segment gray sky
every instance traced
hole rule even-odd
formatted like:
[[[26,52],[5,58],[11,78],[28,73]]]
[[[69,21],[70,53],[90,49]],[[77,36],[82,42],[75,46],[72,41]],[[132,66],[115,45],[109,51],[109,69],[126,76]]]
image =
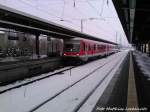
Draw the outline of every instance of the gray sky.
[[[81,18],[83,21],[83,32],[103,39],[119,43],[126,45],[128,44],[125,34],[123,30],[117,14],[113,5],[112,0],[0,0],[0,4],[28,13],[58,24],[60,24],[66,27],[68,27],[78,31],[81,31]],[[94,20],[90,20],[89,18],[95,18]],[[63,19],[65,21],[59,21]]]

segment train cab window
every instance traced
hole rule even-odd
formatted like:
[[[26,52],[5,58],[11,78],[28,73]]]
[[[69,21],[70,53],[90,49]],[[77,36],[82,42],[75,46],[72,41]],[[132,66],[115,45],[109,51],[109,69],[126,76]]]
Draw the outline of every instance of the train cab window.
[[[75,44],[70,43],[66,43],[64,47],[64,50],[68,52],[79,52],[80,48],[80,44],[74,43]]]

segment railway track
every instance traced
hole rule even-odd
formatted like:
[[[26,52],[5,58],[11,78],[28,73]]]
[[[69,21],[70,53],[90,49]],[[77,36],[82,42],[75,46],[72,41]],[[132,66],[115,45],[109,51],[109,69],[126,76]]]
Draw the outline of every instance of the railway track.
[[[44,101],[38,105],[34,107],[34,108],[29,111],[29,112],[33,112],[37,110],[44,105],[54,99],[58,96],[74,86],[80,82],[84,80],[90,76],[98,70],[105,66],[105,65],[109,63],[117,57],[113,57],[113,59],[111,61],[109,60],[92,71],[83,77],[67,87],[60,91],[54,95],[52,96],[48,99]],[[89,98],[92,94],[103,81],[108,77],[110,72],[116,67],[114,66],[108,73],[98,84],[97,86],[96,84],[96,86],[86,97],[77,107],[73,112],[77,112],[84,103],[88,98],[88,96]],[[120,62],[121,61],[117,62],[116,64]],[[122,59],[121,57],[120,61]]]
[[[0,94],[4,93],[13,89],[19,88],[20,87],[25,86],[29,84],[34,83],[34,82],[42,80],[55,75],[59,75],[63,72],[70,70],[78,66],[72,66],[70,67],[66,67],[66,68],[55,73],[53,73],[49,75],[44,76],[36,79],[33,79],[31,82],[30,79],[26,79],[29,81],[24,82],[14,86],[10,87],[9,87],[5,89],[5,86],[3,90],[3,87],[0,88]],[[8,85],[7,84],[7,86],[8,86]]]
[[[111,73],[116,66],[113,66],[108,72],[99,82],[86,96],[76,107],[72,112],[78,112],[80,109],[85,103],[88,99],[97,89],[104,81]],[[121,59],[114,65],[118,65],[122,59],[121,57]]]
[[[59,75],[61,74],[61,76],[63,72],[73,69],[81,65],[82,64],[77,64],[79,65],[67,67],[62,70],[58,71],[58,72],[47,75],[34,79],[30,81],[31,78],[27,78],[26,80],[28,81],[23,82],[24,80],[17,84],[18,85],[13,84],[15,85],[10,84],[5,86],[1,86],[0,89],[0,94],[2,94],[11,90],[24,86],[28,85],[37,81],[38,81],[48,78],[52,76]],[[9,86],[10,85],[12,86]]]
[[[22,82],[24,83],[20,83],[19,84],[8,87],[6,86],[13,85],[11,84],[5,86],[7,87],[5,87],[1,86],[0,89],[0,94],[4,93],[13,89],[20,88],[18,87],[26,86],[27,85],[35,82],[38,81],[48,78],[55,75],[59,75],[66,71],[70,70],[79,66],[81,64],[79,64],[75,66],[70,66],[65,68],[62,70],[58,71],[58,72],[43,76],[39,78],[35,79],[34,78],[31,82],[30,79],[31,78],[24,79],[27,80],[29,80],[24,82],[23,81],[24,81],[23,79]]]

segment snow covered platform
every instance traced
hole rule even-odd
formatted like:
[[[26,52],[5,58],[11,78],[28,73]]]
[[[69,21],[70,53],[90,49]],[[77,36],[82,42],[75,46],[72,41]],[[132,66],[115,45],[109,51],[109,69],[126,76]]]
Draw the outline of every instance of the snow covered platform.
[[[83,65],[75,67],[67,71],[62,72],[56,75],[31,83],[22,86],[0,94],[0,112],[28,112],[90,112],[94,111],[98,112],[100,111],[96,109],[99,105],[104,107],[109,106],[121,106],[125,108],[127,104],[127,96],[128,88],[127,90],[128,83],[129,61],[129,51],[122,51],[107,57],[93,61]],[[1,90],[8,87],[4,87],[0,89]],[[21,81],[17,83],[22,83]],[[28,81],[33,79],[29,79]],[[9,85],[12,86],[14,85]]]
[[[129,68],[130,62],[129,64],[130,60],[129,62],[130,59],[129,54],[128,54],[122,63],[119,67],[119,68],[111,80],[109,84],[103,94],[100,98],[92,112],[103,112],[107,111],[108,112],[112,111],[112,112],[116,111],[119,112],[119,110],[119,109],[123,109],[121,110],[120,111],[123,112],[121,111],[125,112],[125,110],[127,106],[128,89],[128,82]]]
[[[142,107],[148,108],[148,112],[150,111],[150,57],[147,56],[149,55],[136,51],[133,52],[134,61],[135,75],[137,88],[138,98],[139,103],[139,107],[144,108]]]

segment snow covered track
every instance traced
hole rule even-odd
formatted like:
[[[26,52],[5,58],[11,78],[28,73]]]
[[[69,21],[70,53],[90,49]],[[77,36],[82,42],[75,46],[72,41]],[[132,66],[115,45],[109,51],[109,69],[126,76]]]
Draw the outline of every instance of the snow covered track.
[[[67,87],[61,91],[59,92],[55,95],[50,98],[39,105],[30,111],[31,112],[35,111],[36,110],[48,102],[52,100],[56,97],[64,92],[69,89],[73,86],[80,82],[81,81],[85,79],[91,75],[98,70],[110,62],[107,62],[97,68],[93,70],[93,71],[86,75],[82,78],[77,81],[71,85]]]
[[[94,94],[97,93],[99,94],[95,96],[91,99],[97,99],[98,100],[100,96],[103,92],[116,71],[128,53],[129,52],[123,51],[125,52],[120,52],[112,55],[106,58],[105,58],[91,62],[81,66],[79,66],[67,71],[64,71],[63,74],[59,75],[60,74],[52,76],[54,77],[49,77],[39,81],[35,81],[35,82],[12,90],[4,93],[0,95],[0,111],[5,112],[9,112],[13,111],[18,112],[30,112],[34,111],[39,112],[78,112],[76,111],[86,112],[80,110],[84,110],[85,105],[90,105],[89,108],[91,105],[90,101],[89,101]],[[93,104],[97,102],[96,100],[92,104],[93,107],[95,105]]]
[[[35,111],[40,112],[45,112],[45,111],[48,112],[48,109],[47,109],[49,105],[49,102],[54,99],[55,100],[54,98],[58,99],[57,96],[59,97],[59,95],[64,94],[68,94],[68,91],[71,91],[68,89],[72,89],[75,86],[77,85],[77,87],[79,83],[83,83],[80,81],[85,81],[85,79],[90,78],[88,77],[92,75],[96,72],[104,67],[108,64],[109,64],[115,60],[115,58],[112,59],[112,60],[105,63],[94,70],[87,75],[76,82],[63,90],[57,94],[53,97],[52,97],[41,104],[37,106],[37,107],[30,111],[31,112]],[[97,86],[93,86],[95,87],[91,89],[90,92],[86,94],[82,100],[83,101],[81,101],[74,107],[73,107],[71,111],[69,110],[68,112],[78,112],[80,109],[85,103],[88,99],[96,90],[105,80],[110,74],[114,69],[117,66],[114,66],[119,64],[120,66],[120,62],[122,62],[124,58],[120,57],[117,61],[116,60],[112,67],[108,70],[106,75],[100,79],[100,81],[95,85]],[[62,111],[64,110],[60,110],[60,112],[64,112]],[[46,108],[43,106],[47,105]],[[55,111],[57,112],[57,110],[53,110]],[[49,110],[51,110],[50,107]],[[66,110],[64,111],[65,112],[66,112]],[[65,98],[67,98],[66,96]],[[43,109],[44,107],[44,110]]]
[[[20,82],[16,84],[10,84],[3,87],[4,86],[0,87],[0,94],[2,94],[3,93],[11,90],[14,89],[27,85],[33,83],[37,81],[39,81],[52,76],[56,75],[60,75],[62,72],[70,70],[76,67],[74,66],[70,66],[72,67],[67,67],[60,70],[55,70],[57,71],[50,74],[46,75],[48,74],[40,75],[42,76],[37,76],[32,78],[28,78],[24,80],[23,80]]]
[[[100,81],[91,91],[88,95],[87,93],[87,95],[81,103],[79,103],[79,104],[75,109],[73,112],[78,112],[79,110],[84,104],[88,99],[96,90],[105,80],[110,74],[112,71],[116,66],[112,67],[114,68],[111,68],[108,72]],[[118,62],[115,64],[118,65],[120,63]],[[122,60],[121,58],[120,61]]]

